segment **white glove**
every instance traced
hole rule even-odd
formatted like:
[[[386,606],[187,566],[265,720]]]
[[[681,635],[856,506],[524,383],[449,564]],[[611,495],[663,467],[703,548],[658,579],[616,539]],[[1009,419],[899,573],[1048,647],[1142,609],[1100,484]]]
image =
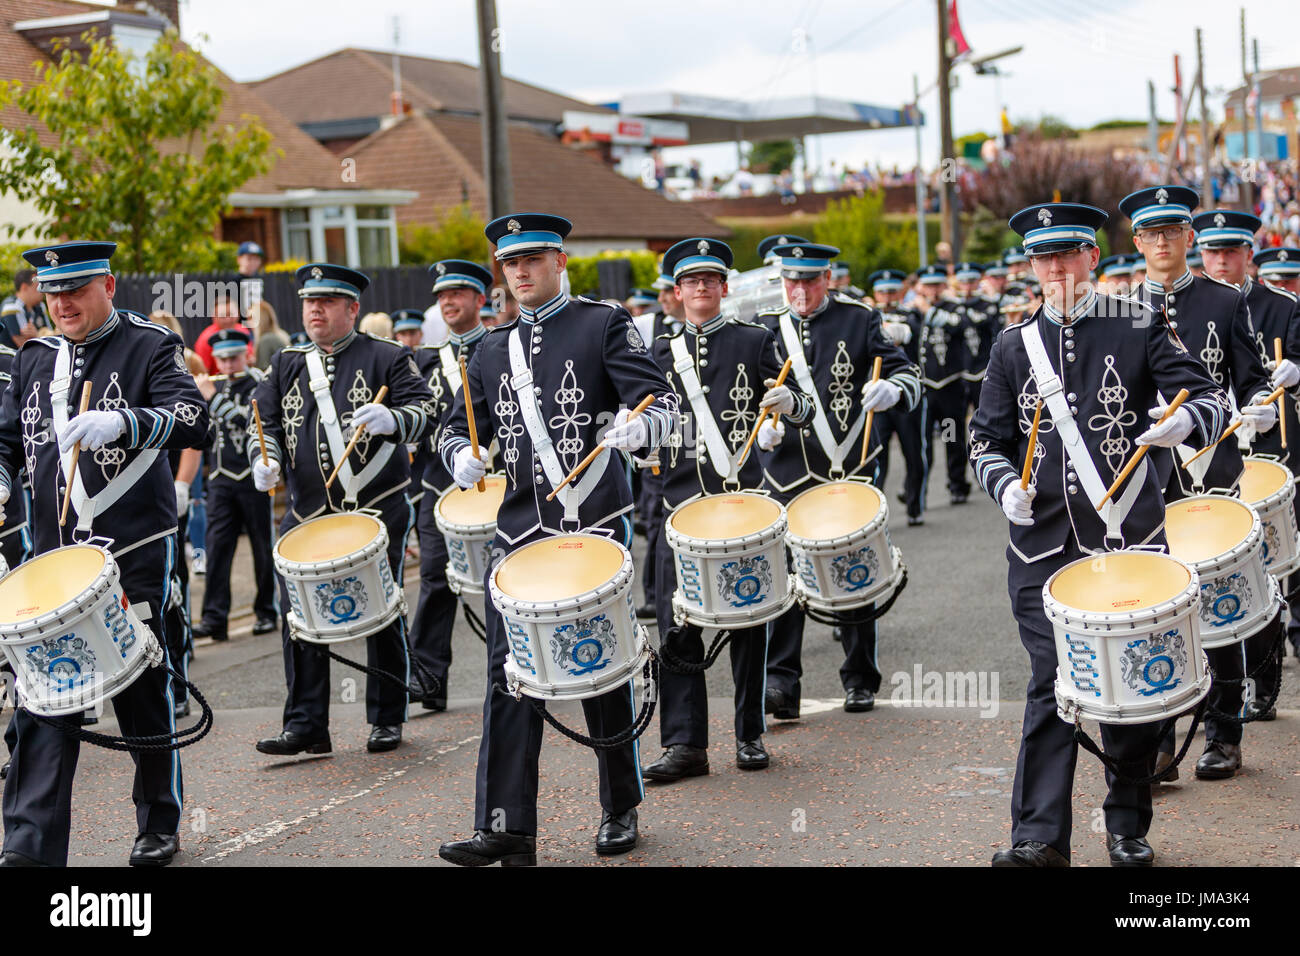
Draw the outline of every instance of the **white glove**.
[[[763,382],[768,389],[764,394],[760,402],[760,409],[770,409],[775,408],[778,414],[787,415],[793,412],[795,403],[793,394],[789,388],[784,385],[776,386],[774,378]]]
[[[765,451],[771,451],[781,443],[785,434],[784,424],[778,423],[774,426],[769,418],[760,427],[756,441],[759,448]]]
[[[182,517],[187,514],[190,501],[190,492],[188,483],[177,479],[174,483],[176,498],[177,515]]]
[[[1253,404],[1245,406],[1240,409],[1240,415],[1245,425],[1249,425],[1258,433],[1263,433],[1268,431],[1276,424],[1277,418],[1276,404],[1270,403],[1265,405],[1259,405]]]
[[[84,450],[95,451],[120,437],[125,429],[125,422],[122,416],[113,411],[89,410],[70,419],[58,435],[60,451],[67,452],[79,441]]]
[[[1166,421],[1152,426],[1136,439],[1137,445],[1154,445],[1171,448],[1183,443],[1192,432],[1194,423],[1189,412],[1181,407]],[[1150,409],[1148,413],[1149,417],[1157,420],[1165,414],[1167,406],[1162,405]]]
[[[1279,387],[1291,388],[1300,383],[1300,367],[1288,359],[1284,359],[1274,368],[1270,381],[1273,390]]]
[[[371,403],[358,407],[353,415],[352,424],[355,428],[365,427],[368,432],[375,435],[387,435],[392,434],[396,431],[397,425],[393,412],[385,406],[379,404]]]
[[[901,388],[885,378],[874,382],[866,382],[861,393],[864,411],[879,411],[890,408],[901,399]]]
[[[1008,519],[1014,524],[1021,526],[1032,526],[1034,522],[1032,515],[1032,501],[1036,494],[1036,487],[1032,484],[1026,489],[1022,489],[1018,480],[1011,482],[1001,495],[1001,507]]]
[[[618,412],[613,424],[605,434],[603,442],[607,448],[629,452],[642,447],[647,443],[649,435],[648,425],[643,416],[629,419],[630,410],[624,408]]]
[[[265,464],[259,459],[254,461],[252,468],[254,487],[260,492],[269,492],[279,484],[281,471],[279,463],[274,460],[270,460]]]
[[[487,471],[486,460],[488,456],[488,450],[479,446],[479,458],[475,458],[472,448],[467,445],[455,453],[453,460],[453,476],[458,486],[462,489],[470,488],[483,478]]]
[[[8,502],[10,495],[8,487],[0,486],[0,509]]]
[[[910,343],[912,336],[912,329],[906,322],[883,322],[882,329],[885,335],[893,344],[901,346]]]

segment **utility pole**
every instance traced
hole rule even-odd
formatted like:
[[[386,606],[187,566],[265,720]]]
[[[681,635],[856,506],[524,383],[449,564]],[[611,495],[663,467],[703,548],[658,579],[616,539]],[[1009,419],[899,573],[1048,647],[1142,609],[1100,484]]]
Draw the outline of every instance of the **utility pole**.
[[[1241,102],[1241,124],[1243,169],[1250,156],[1248,126],[1248,97],[1252,79],[1248,68],[1246,34],[1246,13],[1243,6],[1240,10],[1240,47],[1243,82]],[[1254,208],[1253,184],[1247,177],[1241,184],[1242,197],[1248,210]]]
[[[1201,207],[1210,208],[1213,204],[1213,197],[1210,168],[1211,150],[1209,139],[1208,111],[1206,97],[1205,69],[1203,55],[1202,29],[1198,27],[1196,31],[1197,69],[1197,84],[1199,88],[1201,111],[1201,121],[1200,128],[1202,167],[1201,190]]]
[[[495,0],[476,0],[477,11],[481,88],[481,116],[483,151],[483,173],[487,187],[489,220],[507,214],[514,206],[512,183],[510,173],[510,158],[505,105],[500,63],[501,33],[497,21]]]
[[[400,17],[392,16],[393,39],[392,70],[394,77],[394,89],[391,96],[391,114],[398,117],[404,113],[404,106],[402,90],[400,46]]]
[[[916,148],[915,186],[919,256],[919,263],[922,268],[928,265],[928,244],[926,214],[926,187],[922,169],[923,157],[922,144],[919,81],[914,73],[914,97],[912,107],[912,119],[915,130]]]
[[[951,119],[950,78],[951,62],[949,43],[947,0],[936,0],[938,17],[939,55],[938,82],[941,146],[940,180],[941,216],[941,237],[952,246],[953,263],[960,260],[960,241],[955,194],[956,161],[954,155]]]
[[[1260,162],[1266,160],[1263,137],[1262,108],[1262,96],[1256,95],[1255,100],[1256,149]],[[1253,56],[1253,80],[1256,84],[1260,73],[1259,60],[1259,50],[1258,39],[1252,39]]]
[[[1150,156],[1154,158],[1158,156],[1159,144],[1159,123],[1156,108],[1156,94],[1154,82],[1148,79],[1149,118],[1148,123],[1148,151]]]

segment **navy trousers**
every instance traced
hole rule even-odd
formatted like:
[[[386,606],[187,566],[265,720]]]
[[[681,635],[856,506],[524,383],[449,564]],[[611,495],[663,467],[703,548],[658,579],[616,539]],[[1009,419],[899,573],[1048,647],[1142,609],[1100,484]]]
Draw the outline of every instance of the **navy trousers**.
[[[882,449],[877,458],[878,466],[877,486],[883,491],[888,473],[890,436],[897,435],[905,466],[904,491],[908,518],[920,517],[924,509],[924,493],[928,463],[928,444],[925,431],[926,401],[924,396],[917,407],[910,412],[897,409],[888,409],[875,416],[874,429]]]
[[[220,475],[213,475],[208,491],[206,542],[206,579],[201,621],[211,632],[226,634],[231,601],[230,582],[231,570],[240,534],[247,534],[252,552],[256,588],[253,606],[257,620],[273,619],[278,615],[276,583],[272,553],[272,505],[270,497],[265,492],[257,492],[250,481],[236,482]]]
[[[459,601],[449,587],[446,576],[447,552],[445,538],[436,525],[435,512],[438,494],[426,488],[420,500],[416,527],[420,553],[420,591],[409,636],[410,652],[415,663],[416,677],[432,691],[430,677],[437,678],[439,689],[438,695],[445,700],[449,669],[452,657],[452,637]]]

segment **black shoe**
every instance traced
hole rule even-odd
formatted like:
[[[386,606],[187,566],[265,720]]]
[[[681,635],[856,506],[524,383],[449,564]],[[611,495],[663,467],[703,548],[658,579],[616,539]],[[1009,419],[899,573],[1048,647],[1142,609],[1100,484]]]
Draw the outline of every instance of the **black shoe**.
[[[765,691],[765,703],[764,712],[782,720],[793,720],[799,718],[799,702],[790,695],[786,694],[775,688],[768,687]]]
[[[636,847],[638,840],[638,815],[636,807],[621,814],[614,814],[607,811],[603,812],[596,840],[596,851],[598,855],[614,855],[628,852]]]
[[[874,707],[875,699],[874,693],[865,689],[851,689],[846,692],[846,696],[843,708],[846,712],[854,713],[871,711]]]
[[[924,525],[924,519],[920,516],[908,516],[907,523],[909,527],[922,526]]]
[[[5,851],[0,856],[0,867],[46,867],[48,865],[15,851]]]
[[[991,863],[992,867],[1070,867],[1069,859],[1054,848],[1041,842],[1029,841],[1022,841],[1010,849],[1003,849],[994,854]]]
[[[1254,720],[1267,722],[1276,720],[1277,714],[1275,702],[1266,711],[1261,708],[1257,700],[1252,699],[1245,707],[1245,716]]]
[[[832,628],[831,633],[832,639],[837,642],[842,643],[843,641],[843,628],[837,626]]]
[[[1151,866],[1154,861],[1154,851],[1145,837],[1121,836],[1107,832],[1107,844],[1111,865],[1118,867],[1138,867]]]
[[[1199,779],[1227,779],[1233,777],[1242,765],[1240,746],[1216,741],[1209,741],[1204,752],[1198,760],[1195,767],[1195,776]]]
[[[420,699],[421,707],[425,710],[436,712],[444,712],[447,708],[447,698],[431,695],[426,695]]]
[[[174,717],[178,719],[190,716],[191,712],[191,706],[190,702],[187,698],[186,700],[176,702],[174,705]]]
[[[638,620],[655,620],[657,616],[655,608],[653,604],[646,604],[636,608],[635,613]]]
[[[1160,751],[1157,755],[1154,771],[1156,783],[1171,783],[1179,780],[1179,772],[1177,767],[1173,765],[1173,754]]]
[[[896,499],[901,503],[906,504],[906,492],[898,492],[896,495]]]
[[[328,732],[319,738],[308,738],[302,735],[286,730],[276,736],[257,741],[256,748],[259,752],[275,755],[293,755],[305,752],[312,754],[321,754],[333,752]]]
[[[953,505],[960,505],[966,503],[968,500],[968,493],[955,493],[951,495],[950,502]]]
[[[228,636],[225,628],[211,625],[201,621],[199,624],[193,626],[191,631],[193,638],[200,638],[209,637],[214,641],[220,642],[228,640]]]
[[[0,780],[6,779],[8,774],[11,762],[10,760],[6,760],[2,767],[0,767]]]
[[[259,635],[272,632],[278,629],[279,622],[277,618],[273,616],[271,617],[258,617],[252,629],[253,635]]]
[[[642,779],[663,782],[673,782],[684,777],[704,775],[709,773],[707,750],[684,744],[675,744],[667,747],[660,758],[642,769]]]
[[[396,749],[401,741],[402,730],[400,725],[373,725],[367,744],[367,751],[372,753],[390,751]]]
[[[469,840],[444,843],[439,847],[439,857],[457,865],[474,867],[485,866],[500,862],[503,867],[526,866],[536,866],[535,837],[505,832],[497,833],[480,830]]]
[[[768,768],[770,761],[769,755],[764,746],[760,737],[749,741],[737,741],[736,762],[738,768],[745,770],[755,770]]]
[[[143,833],[136,838],[129,860],[130,866],[150,866],[159,867],[169,865],[179,850],[179,834]]]

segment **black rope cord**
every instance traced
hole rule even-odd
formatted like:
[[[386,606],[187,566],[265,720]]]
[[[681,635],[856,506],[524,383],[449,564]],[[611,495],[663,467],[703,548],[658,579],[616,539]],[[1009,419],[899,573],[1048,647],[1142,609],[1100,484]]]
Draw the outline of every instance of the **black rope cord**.
[[[1241,678],[1229,678],[1226,683],[1242,683],[1246,680],[1254,680],[1270,662],[1276,663],[1273,685],[1266,704],[1256,703],[1257,714],[1249,716],[1239,716],[1221,711],[1213,707],[1207,707],[1206,715],[1227,723],[1246,724],[1262,719],[1263,715],[1275,705],[1280,695],[1282,680],[1281,666],[1276,658],[1285,642],[1287,630],[1284,621],[1278,629],[1278,636],[1268,652],[1252,671]],[[1218,679],[1211,668],[1211,673],[1214,679]]]
[[[472,632],[485,644],[487,643],[485,622],[473,611],[469,603],[461,598],[460,603],[463,610],[465,618]]]
[[[691,662],[680,658],[667,648],[672,637],[683,632],[684,628],[674,627],[669,629],[660,645],[659,654],[665,667],[674,673],[689,675],[703,673],[715,663],[723,648],[730,642],[732,635],[731,630],[720,630],[700,662]]]
[[[417,683],[413,684],[401,677],[383,669],[362,664],[334,652],[326,645],[308,641],[302,641],[308,646],[325,655],[330,659],[377,679],[383,680],[403,689],[409,697],[420,699],[427,696],[438,696],[442,690],[442,684],[438,677],[427,670],[416,657],[407,651],[408,659],[413,666],[417,677]],[[396,639],[401,643],[402,639],[400,632],[396,632]]]
[[[877,604],[860,616],[850,616],[850,612],[829,612],[803,605],[803,610],[806,616],[816,622],[836,627],[853,626],[870,623],[885,615],[891,609],[898,598],[906,588],[908,581],[907,569],[905,565],[901,569],[901,575],[898,585],[888,600],[881,604]]]
[[[1169,771],[1177,767],[1189,750],[1203,715],[1207,707],[1208,696],[1199,702],[1192,716],[1192,722],[1184,741],[1169,767],[1164,768],[1158,773],[1140,778],[1129,777],[1121,771],[1119,761],[1107,755],[1092,739],[1083,728],[1081,721],[1075,720],[1074,739],[1084,749],[1098,758],[1118,782],[1132,786],[1148,786],[1163,778]],[[1162,722],[1161,731],[1157,739],[1162,739],[1182,714],[1173,716]],[[1140,760],[1129,761],[1135,763],[1154,759],[1159,750],[1157,749]]]

